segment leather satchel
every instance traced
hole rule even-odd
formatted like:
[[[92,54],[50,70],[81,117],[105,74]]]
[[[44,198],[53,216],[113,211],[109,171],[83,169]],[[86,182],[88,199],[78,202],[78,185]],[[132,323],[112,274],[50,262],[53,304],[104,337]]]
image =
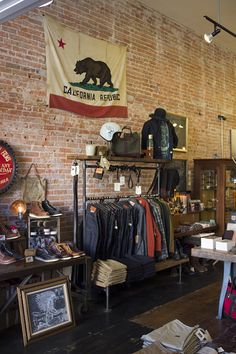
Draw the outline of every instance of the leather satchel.
[[[34,163],[32,163],[27,173],[24,177],[21,178],[21,182],[22,198],[26,203],[30,203],[33,201],[37,201],[41,202],[46,199],[47,180],[46,179],[41,177],[39,174],[37,167]],[[34,169],[34,175],[30,175],[33,167]]]
[[[126,126],[122,128],[122,132],[118,132],[114,133],[111,143],[111,151],[112,155],[124,157],[140,157],[141,155],[141,149],[140,134],[136,132],[132,132],[131,128]],[[125,132],[126,129],[129,132]]]

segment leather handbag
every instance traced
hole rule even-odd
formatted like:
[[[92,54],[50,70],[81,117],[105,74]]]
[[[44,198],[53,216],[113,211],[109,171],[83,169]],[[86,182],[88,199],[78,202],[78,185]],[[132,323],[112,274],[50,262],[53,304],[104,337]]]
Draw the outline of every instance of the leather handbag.
[[[46,195],[47,181],[46,179],[41,177],[39,174],[37,167],[34,163],[32,163],[27,173],[24,177],[21,178],[21,182],[22,198],[26,203],[30,203],[33,201],[37,201],[41,202],[46,199]],[[32,168],[34,168],[34,175],[30,175]]]
[[[113,137],[111,143],[111,151],[112,155],[124,157],[140,157],[141,153],[141,149],[140,134],[136,132],[132,132],[131,128],[126,126],[124,127],[123,127],[121,132],[117,132],[113,134]],[[125,130],[127,131],[129,132],[125,132]]]
[[[236,288],[235,286],[236,280],[234,277],[234,281],[231,283],[230,281],[228,284],[223,306],[223,313],[224,317],[229,318],[235,321],[236,321]]]

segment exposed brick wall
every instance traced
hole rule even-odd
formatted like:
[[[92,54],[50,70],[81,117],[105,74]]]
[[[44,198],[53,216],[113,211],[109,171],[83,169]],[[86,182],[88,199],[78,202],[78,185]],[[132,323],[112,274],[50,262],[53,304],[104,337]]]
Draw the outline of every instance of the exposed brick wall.
[[[236,85],[235,70],[236,55],[218,48],[213,44],[207,45],[200,36],[160,14],[145,7],[135,0],[101,1],[103,0],[56,0],[49,8],[33,10],[18,18],[0,26],[0,111],[1,127],[0,138],[8,142],[15,151],[19,165],[18,181],[8,192],[1,196],[0,215],[8,215],[10,202],[20,196],[19,177],[25,174],[31,162],[36,162],[42,175],[48,179],[48,199],[64,211],[66,220],[63,224],[63,231],[71,231],[72,219],[71,214],[73,202],[72,187],[72,179],[70,175],[71,161],[66,157],[84,152],[86,143],[91,140],[98,145],[105,144],[99,136],[100,126],[109,120],[118,122],[121,126],[129,124],[135,130],[140,131],[149,114],[158,106],[162,106],[169,112],[188,117],[188,153],[175,153],[175,158],[185,158],[189,160],[191,168],[193,158],[211,158],[215,154],[221,157],[222,148],[220,139],[221,125],[217,118],[218,114],[224,114],[227,118],[224,124],[224,157],[229,157],[229,129],[236,128],[235,113],[235,89]],[[41,15],[44,11],[50,14],[73,29],[110,42],[127,46],[127,86],[129,119],[92,119],[47,107],[46,91],[45,43]],[[111,177],[105,176],[103,181],[90,184],[89,192],[95,195],[98,191],[105,194],[112,189]],[[79,203],[81,208],[82,194],[82,181],[80,177],[79,182]],[[150,179],[144,172],[142,181],[148,183]],[[123,192],[131,193],[128,189]]]

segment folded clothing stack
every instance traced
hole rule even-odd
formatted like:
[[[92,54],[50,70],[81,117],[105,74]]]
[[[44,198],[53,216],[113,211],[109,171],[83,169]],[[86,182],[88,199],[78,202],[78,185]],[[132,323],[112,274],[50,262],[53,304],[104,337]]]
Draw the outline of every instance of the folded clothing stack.
[[[120,262],[127,266],[127,282],[131,282],[140,281],[146,278],[148,278],[155,275],[156,274],[155,265],[155,259],[147,256],[139,255],[126,255],[123,257],[116,260]]]
[[[97,286],[104,287],[104,288],[113,285],[123,283],[126,281],[127,273],[127,269],[126,265],[123,264],[114,260],[109,259],[107,260],[101,260],[99,259],[95,262],[94,263],[92,273],[92,279]]]
[[[169,322],[163,326],[141,337],[143,341],[143,346],[144,348],[150,345],[156,341],[159,341],[162,346],[168,350],[174,353],[185,354],[193,354],[197,352],[201,348],[202,344],[199,338],[196,333],[197,333],[199,326],[197,325],[193,327],[188,326],[176,319]]]

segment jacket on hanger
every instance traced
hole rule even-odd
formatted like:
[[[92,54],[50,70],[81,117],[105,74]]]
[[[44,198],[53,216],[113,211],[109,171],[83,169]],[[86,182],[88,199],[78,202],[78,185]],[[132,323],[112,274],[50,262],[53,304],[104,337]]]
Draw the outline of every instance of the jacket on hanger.
[[[153,157],[156,159],[162,159],[171,160],[173,155],[173,148],[177,147],[178,143],[178,138],[176,134],[175,129],[173,125],[166,117],[166,111],[163,109],[157,108],[154,113],[150,115],[151,119],[145,122],[142,129],[142,149],[146,150],[147,146],[148,135],[151,134],[153,135],[154,147]]]

